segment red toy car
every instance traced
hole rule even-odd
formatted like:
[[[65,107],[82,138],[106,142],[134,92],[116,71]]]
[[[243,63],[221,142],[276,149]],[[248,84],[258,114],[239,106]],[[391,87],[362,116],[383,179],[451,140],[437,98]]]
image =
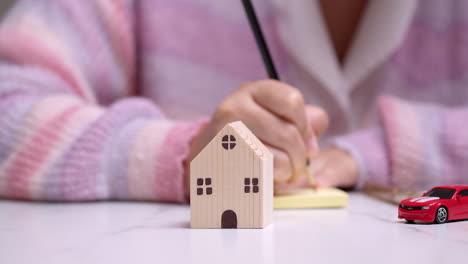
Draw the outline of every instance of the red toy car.
[[[409,198],[402,201],[400,203],[398,211],[398,218],[404,219],[408,222],[413,222],[416,220],[429,222],[442,223],[453,220],[468,219],[468,186],[456,185],[449,186],[441,186],[435,187],[424,193],[422,197]]]

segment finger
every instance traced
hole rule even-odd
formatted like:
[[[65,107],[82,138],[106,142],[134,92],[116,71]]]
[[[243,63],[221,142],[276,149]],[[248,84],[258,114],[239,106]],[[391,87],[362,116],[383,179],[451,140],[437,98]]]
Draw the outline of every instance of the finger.
[[[316,171],[315,183],[322,187],[339,187],[346,188],[354,186],[356,182],[356,166],[352,159],[344,159],[340,156],[340,152],[329,150],[325,150],[319,157],[313,160],[312,168]]]
[[[301,188],[309,187],[311,185],[310,184],[306,175],[301,175],[301,177],[299,177],[297,181],[291,182],[279,182],[275,183],[275,194],[286,194],[294,190]]]
[[[309,126],[313,129],[312,130],[317,137],[321,136],[329,126],[329,121],[327,113],[321,108],[315,106],[307,105],[305,106],[306,112],[306,114]]]
[[[310,168],[309,166],[310,171],[314,178],[314,184],[322,187],[323,186],[327,186],[327,180],[322,173],[325,168],[326,168],[327,164],[327,159],[328,158],[324,157],[323,152],[319,152],[321,153],[314,157],[310,160]],[[321,181],[323,180],[324,182]]]
[[[260,105],[269,111],[285,120],[294,124],[298,129],[304,141],[309,140],[311,130],[306,115],[304,101],[303,97],[299,90],[293,87],[278,81],[272,80],[258,81],[254,86],[253,95],[254,100]]]
[[[329,187],[341,187],[342,183],[342,179],[340,179],[339,175],[333,170],[329,168],[325,168],[316,175],[315,182],[318,186],[326,188]]]
[[[271,146],[266,145],[268,146],[274,157],[274,180],[275,184],[288,182],[292,175],[293,171],[293,169],[292,164],[288,155],[288,154],[283,151]]]

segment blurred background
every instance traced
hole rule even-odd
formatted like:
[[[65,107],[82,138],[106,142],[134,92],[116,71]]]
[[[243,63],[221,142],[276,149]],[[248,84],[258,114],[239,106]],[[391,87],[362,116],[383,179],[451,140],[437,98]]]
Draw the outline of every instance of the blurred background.
[[[16,0],[0,0],[0,18],[4,18],[3,17],[5,13],[11,6]]]

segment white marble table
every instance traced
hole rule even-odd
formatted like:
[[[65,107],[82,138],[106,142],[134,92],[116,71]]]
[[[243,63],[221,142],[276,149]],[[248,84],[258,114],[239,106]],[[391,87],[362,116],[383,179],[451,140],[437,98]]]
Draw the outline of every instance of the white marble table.
[[[455,222],[442,225],[424,224],[407,224],[397,219],[397,207],[359,194],[352,194],[349,207],[345,209],[288,210],[274,211],[274,225],[262,230],[192,230],[188,228],[190,209],[186,206],[144,203],[125,203],[117,202],[74,204],[49,204],[0,201],[0,264],[44,263],[51,264],[81,263],[237,263],[391,263],[468,263],[468,221]]]

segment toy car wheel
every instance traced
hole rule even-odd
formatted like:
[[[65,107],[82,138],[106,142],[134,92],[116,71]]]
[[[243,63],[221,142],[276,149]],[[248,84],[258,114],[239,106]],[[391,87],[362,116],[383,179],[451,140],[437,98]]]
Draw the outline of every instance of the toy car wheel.
[[[416,221],[414,220],[405,219],[407,223],[413,223]]]
[[[446,208],[441,206],[437,209],[435,219],[435,223],[441,224],[446,222],[448,218],[448,212]]]

